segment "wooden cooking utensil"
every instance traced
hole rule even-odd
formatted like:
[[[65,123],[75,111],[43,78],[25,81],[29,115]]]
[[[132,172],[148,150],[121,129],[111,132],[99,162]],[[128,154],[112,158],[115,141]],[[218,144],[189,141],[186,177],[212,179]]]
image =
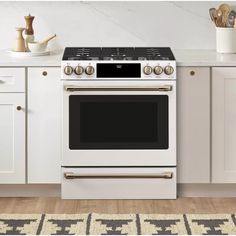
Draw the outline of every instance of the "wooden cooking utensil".
[[[230,6],[227,4],[221,4],[219,7],[219,9],[222,13],[222,27],[226,27],[226,24],[230,10]]]
[[[223,27],[222,16],[223,14],[221,10],[219,9],[217,9],[216,12],[216,18],[217,16],[216,21],[216,26],[219,27]]]
[[[223,12],[229,12],[230,10],[230,6],[227,4],[221,4],[219,7],[219,9]]]

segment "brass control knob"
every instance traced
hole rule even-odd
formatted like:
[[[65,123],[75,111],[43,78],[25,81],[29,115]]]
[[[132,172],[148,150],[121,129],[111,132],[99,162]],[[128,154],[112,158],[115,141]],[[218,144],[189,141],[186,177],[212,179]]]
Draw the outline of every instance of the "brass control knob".
[[[74,73],[77,75],[81,75],[84,71],[84,70],[82,66],[77,66],[76,68],[75,66]]]
[[[161,66],[158,66],[154,67],[154,73],[157,75],[159,75],[163,73],[163,68]]]
[[[85,73],[88,75],[92,75],[94,72],[94,67],[92,66],[87,66],[85,69]]]
[[[170,75],[173,74],[174,70],[174,68],[173,67],[169,65],[170,66],[166,66],[164,69],[164,71],[166,75]]]
[[[152,67],[150,66],[145,66],[143,69],[143,73],[146,75],[150,75],[152,72]]]
[[[65,66],[64,71],[65,74],[67,75],[71,75],[73,72],[73,68],[70,66]]]

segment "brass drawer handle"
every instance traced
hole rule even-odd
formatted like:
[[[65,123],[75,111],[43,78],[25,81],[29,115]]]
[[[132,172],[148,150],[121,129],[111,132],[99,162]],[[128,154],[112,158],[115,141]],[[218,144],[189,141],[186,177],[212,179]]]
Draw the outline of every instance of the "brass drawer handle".
[[[47,76],[48,72],[47,74],[47,71],[43,71],[42,74],[43,76]]]
[[[65,171],[64,176],[66,179],[142,179],[140,178],[149,179],[156,179],[154,178],[163,179],[172,179],[173,177],[173,172],[165,172],[157,174],[121,174],[113,175],[111,174],[107,175],[101,174],[103,175],[92,175],[76,174],[72,172],[66,172]]]
[[[190,71],[190,75],[193,76],[195,75],[195,71]]]
[[[82,87],[70,85],[68,86],[64,86],[64,89],[67,91],[73,92],[76,91],[153,91],[166,92],[174,90],[172,85],[165,85],[153,87],[107,87]]]

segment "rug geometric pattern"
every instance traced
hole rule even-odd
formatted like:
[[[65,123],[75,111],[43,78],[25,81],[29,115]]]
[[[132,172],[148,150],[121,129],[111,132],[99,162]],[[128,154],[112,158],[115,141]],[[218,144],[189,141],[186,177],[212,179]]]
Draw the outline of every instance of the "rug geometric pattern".
[[[189,235],[193,234],[202,235],[223,235],[227,234],[236,235],[236,219],[235,214],[99,214],[94,213],[90,214],[0,214],[0,235],[81,235],[175,235],[179,234],[184,235]]]

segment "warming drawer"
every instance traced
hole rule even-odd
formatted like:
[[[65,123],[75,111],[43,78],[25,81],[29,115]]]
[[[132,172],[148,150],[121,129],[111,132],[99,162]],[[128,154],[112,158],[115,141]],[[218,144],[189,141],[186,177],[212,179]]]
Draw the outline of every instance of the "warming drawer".
[[[62,167],[62,198],[65,199],[176,199],[176,167],[162,168],[157,168],[153,167],[147,168],[87,168],[70,168]]]

